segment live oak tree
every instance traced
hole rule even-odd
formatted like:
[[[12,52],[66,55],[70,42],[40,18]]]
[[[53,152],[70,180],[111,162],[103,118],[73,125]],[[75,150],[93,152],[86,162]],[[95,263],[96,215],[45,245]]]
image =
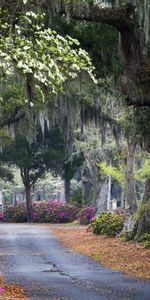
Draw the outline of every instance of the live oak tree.
[[[93,66],[87,52],[80,48],[80,45],[78,41],[68,36],[63,37],[45,25],[45,14],[41,12],[37,12],[25,10],[20,7],[20,2],[14,3],[17,4],[16,9],[13,5],[14,1],[10,7],[11,2],[3,1],[0,10],[0,27],[1,31],[0,42],[0,74],[2,86],[1,93],[2,115],[1,126],[8,125],[18,121],[25,116],[26,111],[34,105],[37,105],[37,88],[40,95],[38,99],[41,104],[52,94],[58,95],[56,94],[62,91],[64,83],[69,79],[73,80],[77,75],[83,71],[88,73],[93,80]],[[11,86],[14,96],[7,97],[8,103],[5,96],[5,86],[10,88],[7,94],[11,93]],[[11,78],[12,76],[18,83],[10,84]],[[16,89],[20,88],[20,95],[17,94]],[[20,115],[22,107],[26,110]],[[22,91],[24,92],[23,97],[22,96]]]
[[[57,14],[65,15],[71,18],[78,20],[82,20],[88,22],[103,23],[108,24],[113,26],[120,32],[121,40],[121,46],[123,55],[124,63],[124,71],[120,80],[120,84],[125,95],[128,105],[141,106],[150,106],[150,94],[149,90],[150,72],[150,68],[148,59],[147,54],[143,53],[143,46],[142,41],[145,45],[146,42],[145,39],[141,40],[141,36],[142,26],[140,23],[140,18],[139,13],[140,9],[139,2],[142,7],[144,1],[123,1],[124,6],[120,4],[117,8],[101,5],[102,3],[108,1],[76,1],[73,0],[69,1],[53,1],[53,8]]]
[[[73,79],[77,77],[77,74],[83,71],[87,71],[93,80],[93,67],[87,52],[81,49],[78,41],[68,36],[64,37],[59,35],[55,31],[45,27],[44,20],[44,13],[36,13],[33,11],[23,11],[17,8],[17,10],[11,10],[10,2],[2,2],[0,13],[1,14],[0,25],[1,30],[0,61],[0,66],[1,80],[9,81],[11,76],[18,76],[21,83],[25,90],[25,94],[23,98],[16,96],[14,104],[15,115],[26,102],[29,102],[29,108],[36,104],[36,87],[39,87],[41,94],[41,102],[45,100],[45,95],[52,93],[56,94],[62,90],[64,82],[69,78]],[[30,188],[29,179],[29,172],[23,168],[21,172],[24,184],[26,184],[27,207],[29,214],[29,219],[31,219]],[[2,96],[2,100],[7,111],[8,104],[5,100],[4,94]],[[15,116],[11,111],[11,123],[13,123]],[[23,147],[29,146],[28,139]],[[11,108],[13,108],[13,103],[10,101]],[[16,104],[20,101],[19,105]]]
[[[26,200],[27,213],[28,217],[28,221],[32,221],[32,211],[31,192],[31,188],[38,178],[43,175],[45,171],[45,167],[43,157],[43,150],[41,146],[36,142],[35,141],[30,144],[30,143],[24,136],[20,135],[16,135],[15,140],[10,144],[9,148],[5,148],[3,149],[3,153],[1,153],[1,160],[10,164],[10,163],[15,165],[19,167],[22,180],[25,188]]]
[[[133,107],[126,107],[123,114],[118,119],[121,129],[122,133],[125,138],[127,142],[126,151],[126,155],[125,188],[124,192],[127,209],[126,210],[126,218],[124,226],[124,230],[128,231],[127,235],[129,239],[132,238],[139,239],[141,235],[143,235],[145,231],[149,230],[150,219],[148,218],[149,214],[149,197],[146,196],[149,189],[149,176],[145,181],[145,191],[142,200],[143,206],[147,207],[147,210],[142,210],[143,214],[137,221],[134,216],[135,212],[138,208],[137,201],[137,196],[135,188],[136,182],[135,184],[136,176],[134,172],[134,168],[136,163],[136,149],[139,149],[139,145],[143,155],[149,156],[149,148],[150,126],[150,109],[146,107],[142,107],[140,108],[132,106]],[[146,206],[143,204],[146,203]]]
[[[65,1],[59,0],[50,2],[45,0],[41,3],[38,1],[32,1],[32,4],[36,9],[40,3],[41,8],[47,8],[51,14],[66,16],[68,19],[73,18],[79,21],[96,23],[98,24],[102,23],[110,25],[116,28],[120,35],[120,42],[122,51],[123,67],[123,71],[118,82],[125,97],[126,103],[129,106],[137,107],[140,112],[141,107],[150,107],[150,92],[149,88],[150,78],[149,49],[149,44],[148,9],[146,10],[147,1],[142,0],[132,1],[93,1],[69,0]],[[23,53],[25,32],[27,35],[27,31],[19,27],[14,16],[21,13],[20,12],[31,9],[31,1],[10,1],[12,0],[4,1],[2,3],[2,8],[6,8],[10,13],[13,26],[11,26],[12,31],[8,39],[2,38],[2,51],[3,58],[7,57],[8,60],[11,58],[11,62],[13,61],[13,65],[25,73],[29,101],[32,102],[34,91],[32,82],[35,80],[42,83],[38,70],[39,66],[38,64],[33,65],[31,58],[32,42],[32,37],[27,46],[29,51],[25,51],[27,56],[27,65]],[[41,30],[37,34],[38,37],[35,37],[35,41],[37,52],[34,53],[33,58],[35,59],[34,55],[39,55],[40,51],[44,51],[43,43],[42,42],[39,48],[38,42],[38,38],[43,39],[47,49],[50,44],[45,43],[45,37],[47,33],[44,29],[44,34]],[[42,76],[44,79],[44,86],[47,82],[45,81],[47,70],[43,57],[40,61]],[[53,91],[60,86],[59,84],[62,78],[59,76],[60,81],[55,84],[48,74],[49,85]],[[144,199],[150,199],[148,198],[150,186],[148,180],[145,190],[146,195]],[[21,65],[17,63],[16,54],[20,61],[16,48],[21,52]],[[25,14],[25,18],[31,20],[33,13]],[[18,35],[14,40],[14,34],[18,29],[19,41],[18,40]],[[147,139],[145,144],[148,151],[149,149],[149,143]],[[30,65],[27,66],[30,60],[31,60],[32,75],[30,72]],[[31,32],[37,32],[38,28],[33,28]],[[52,40],[57,36],[52,32]],[[66,72],[61,68],[63,71],[63,78],[65,78]],[[130,206],[132,206],[132,198],[129,199]],[[37,71],[37,76],[31,76],[35,74],[33,70]],[[71,71],[71,77],[74,77],[74,72]],[[60,53],[56,46],[56,53]],[[10,62],[10,61],[4,60],[5,64]],[[6,33],[7,33],[7,28],[3,28]],[[8,48],[3,47],[6,43]],[[143,11],[143,4],[145,8]],[[69,57],[69,64],[71,61]],[[58,39],[60,43],[59,36]]]
[[[57,127],[52,128],[48,135],[45,136],[45,140],[41,129],[38,125],[37,130],[35,137],[31,142],[24,136],[20,134],[16,134],[14,141],[8,147],[4,147],[2,152],[0,156],[1,161],[10,164],[16,165],[20,170],[22,181],[24,185],[26,197],[26,202],[28,221],[32,221],[32,207],[31,190],[34,185],[37,181],[39,179],[49,170],[56,172],[56,168],[59,171],[63,164],[64,158],[64,146],[63,137],[61,133],[59,128]]]
[[[149,45],[149,30],[148,23],[149,25],[148,6],[147,9],[147,15],[144,16],[144,12],[142,12],[142,5],[146,7],[147,1],[123,1],[123,5],[121,5],[120,1],[116,1],[118,6],[112,6],[112,7],[105,5],[108,1],[66,1],[54,1],[52,6],[56,14],[63,15],[82,21],[108,24],[115,27],[119,31],[120,35],[123,63],[123,72],[120,78],[120,86],[122,91],[125,96],[126,102],[128,106],[132,106],[140,108],[146,106],[148,110],[150,106],[150,92],[149,88],[150,80]],[[133,157],[135,149],[135,143],[128,144],[131,155],[128,158],[128,168],[129,172],[126,172],[126,179],[128,184],[127,191],[129,207],[133,208],[132,215],[136,207],[132,191],[133,189],[133,184],[132,171]],[[147,179],[145,191],[144,199],[148,199],[149,191],[150,187]],[[143,215],[144,223],[144,229],[149,225],[150,219]],[[147,141],[147,150],[149,150],[149,144]],[[145,224],[145,218],[147,221],[147,226]],[[140,227],[142,228],[140,219]],[[134,235],[136,235],[136,231],[135,229]]]

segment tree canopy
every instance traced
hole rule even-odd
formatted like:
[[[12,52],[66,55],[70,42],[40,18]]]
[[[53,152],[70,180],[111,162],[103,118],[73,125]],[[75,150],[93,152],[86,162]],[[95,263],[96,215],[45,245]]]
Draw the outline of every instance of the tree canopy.
[[[79,167],[78,161],[72,161],[72,157],[78,153],[78,145],[83,156],[84,163],[81,172],[89,176],[88,181],[94,186],[95,198],[98,192],[99,180],[101,185],[105,175],[108,182],[108,199],[110,199],[111,185],[112,187],[111,176],[121,182],[123,187],[123,194],[126,211],[126,219],[124,229],[133,231],[131,236],[138,236],[149,224],[149,211],[141,217],[140,221],[135,222],[133,215],[137,209],[136,190],[136,182],[134,176],[134,168],[136,161],[144,162],[141,157],[137,160],[136,153],[144,153],[145,158],[149,160],[150,108],[150,71],[149,12],[148,1],[143,0],[131,1],[64,0],[51,1],[45,0],[41,1],[21,0],[2,0],[0,14],[1,18],[0,25],[1,33],[0,42],[1,102],[0,108],[1,118],[1,127],[15,123],[18,128],[24,118],[28,119],[27,127],[35,133],[37,124],[40,121],[43,137],[47,135],[44,131],[45,123],[50,127],[57,122],[64,135],[65,155],[63,166],[66,171],[66,179],[71,178],[75,169]],[[143,197],[143,204],[149,201],[150,188],[149,175],[145,183],[145,191]],[[55,137],[52,146],[48,144],[47,149],[52,149],[52,157],[55,158],[57,141]],[[56,163],[54,167],[58,172],[62,173],[62,161],[60,165]],[[89,134],[96,135],[96,139],[91,141]],[[101,177],[98,173],[98,164],[101,168]],[[117,143],[114,151],[114,139]],[[47,165],[50,158],[47,153]],[[32,118],[32,126],[28,120]],[[70,184],[66,182],[66,189]],[[100,136],[97,140],[97,131]],[[121,139],[122,146],[118,145]],[[29,149],[32,144],[30,140]]]

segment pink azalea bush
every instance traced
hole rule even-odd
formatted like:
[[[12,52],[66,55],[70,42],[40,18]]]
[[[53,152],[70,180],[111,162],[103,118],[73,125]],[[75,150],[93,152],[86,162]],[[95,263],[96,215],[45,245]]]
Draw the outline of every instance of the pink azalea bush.
[[[78,212],[78,208],[77,208],[72,205],[65,203],[57,201],[43,201],[41,202],[37,202],[33,203],[33,219],[35,222],[54,223],[66,223],[74,221],[77,217]]]
[[[95,207],[93,206],[86,206],[80,209],[70,204],[58,201],[52,201],[48,200],[50,201],[45,201],[33,202],[32,207],[33,211],[33,215],[32,216],[33,222],[42,223],[67,223],[71,222],[75,220],[78,220],[81,225],[85,225],[91,223],[89,222],[93,220],[95,213]],[[27,218],[26,207],[25,203],[18,203],[14,205],[10,205],[5,208],[5,221],[12,222],[27,222]]]
[[[85,225],[90,223],[93,219],[94,221],[94,217],[96,209],[94,206],[87,206],[83,207],[78,215],[78,220],[81,225]]]
[[[0,294],[2,294],[4,292],[4,288],[1,288],[0,286]]]
[[[25,203],[16,203],[18,204],[6,206],[5,211],[5,220],[8,222],[26,222],[27,220],[26,208]]]
[[[42,201],[38,202],[33,202],[32,206],[33,210],[33,212],[32,219],[33,217],[33,222],[46,223],[66,223],[71,222],[77,219],[78,212],[78,208],[77,208],[72,205],[64,203],[57,201]],[[19,204],[7,206],[5,210],[5,220],[9,222],[26,222],[27,220],[26,206],[25,203],[17,203]]]

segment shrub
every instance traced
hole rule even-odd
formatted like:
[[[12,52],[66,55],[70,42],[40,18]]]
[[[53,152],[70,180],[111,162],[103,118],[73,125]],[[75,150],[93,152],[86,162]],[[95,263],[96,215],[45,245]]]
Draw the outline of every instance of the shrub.
[[[43,201],[39,202],[33,202],[32,209],[33,207],[33,222],[46,223],[67,223],[76,220],[78,215],[79,209],[75,207],[72,205],[64,203],[57,201]],[[5,210],[5,220],[9,222],[26,222],[27,220],[26,206],[25,203],[17,203],[19,204],[7,206]]]
[[[36,222],[62,223],[66,223],[74,221],[77,217],[78,213],[78,209],[72,205],[57,201],[44,201],[37,203],[33,203],[33,220]]]
[[[146,202],[148,203],[141,203],[143,202],[138,203],[138,209],[135,214],[135,218],[138,222],[146,213],[150,212],[150,201]]]
[[[150,233],[146,233],[140,238],[140,242],[144,242],[144,247],[148,249],[150,248]]]
[[[150,249],[150,240],[149,242],[148,240],[144,242],[144,246],[146,249]]]
[[[5,211],[5,221],[12,222],[26,222],[27,220],[27,218],[26,207],[24,203],[18,203],[18,204],[6,206]]]
[[[116,234],[120,233],[123,228],[124,219],[124,215],[121,213],[105,212],[103,212],[91,223],[90,228],[94,234],[105,234],[112,237],[118,235]]]
[[[93,220],[95,213],[95,207],[93,206],[85,206],[85,208],[84,206],[80,212],[79,212],[78,216],[78,220],[81,225],[85,225],[90,223],[91,221],[92,220]]]
[[[0,211],[0,222],[3,222],[5,220],[5,216],[4,212]]]
[[[41,201],[43,202],[34,202],[32,206],[33,208],[33,215],[32,215],[34,223],[35,222],[46,223],[48,222],[47,211],[47,205],[46,201]]]

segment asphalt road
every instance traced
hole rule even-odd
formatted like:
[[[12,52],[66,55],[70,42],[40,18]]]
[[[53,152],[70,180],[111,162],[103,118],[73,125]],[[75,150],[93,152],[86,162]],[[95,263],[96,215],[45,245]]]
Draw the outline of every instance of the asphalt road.
[[[5,276],[8,281],[12,283],[16,283],[22,285],[26,288],[29,299],[38,300],[123,300],[150,300],[150,282],[145,282],[131,279],[117,272],[114,272],[105,268],[94,262],[85,256],[77,254],[72,251],[69,251],[59,244],[58,240],[52,235],[50,227],[46,225],[18,224],[0,224],[0,270]]]

